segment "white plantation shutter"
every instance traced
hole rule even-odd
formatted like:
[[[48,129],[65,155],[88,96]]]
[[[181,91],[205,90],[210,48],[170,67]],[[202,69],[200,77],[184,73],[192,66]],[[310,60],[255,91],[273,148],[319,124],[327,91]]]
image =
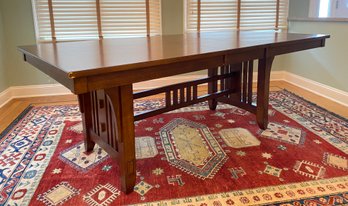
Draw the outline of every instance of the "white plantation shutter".
[[[149,25],[150,30],[149,34],[161,34],[161,0],[149,0],[149,7],[150,9],[149,13],[149,17],[150,27]]]
[[[103,38],[109,38],[127,36],[137,36],[156,35],[161,33],[161,29],[160,0],[33,0],[34,12],[35,10],[37,36],[39,41],[52,41],[77,40]]]
[[[287,3],[289,2],[282,0],[279,1],[275,0],[241,0],[241,11],[240,28],[241,30],[262,29],[270,29],[287,28],[287,12],[288,8]]]
[[[288,0],[187,0],[186,13],[186,27],[187,31],[223,30],[225,29],[242,30],[269,29],[287,29]]]
[[[188,3],[187,8],[187,30],[191,31],[196,30],[213,30],[231,28],[236,28],[237,24],[237,6],[238,8],[237,0],[187,0]],[[200,15],[198,14],[200,9]]]
[[[104,0],[101,6],[102,26],[103,33],[105,37],[111,37],[119,35],[125,35],[129,34],[136,35],[146,34],[147,29],[146,20],[146,6],[145,1],[140,1],[134,0],[126,1]]]

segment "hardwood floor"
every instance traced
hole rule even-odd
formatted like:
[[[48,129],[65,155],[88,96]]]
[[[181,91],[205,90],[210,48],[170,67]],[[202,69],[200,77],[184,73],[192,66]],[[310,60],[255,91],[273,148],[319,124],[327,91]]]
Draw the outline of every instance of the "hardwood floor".
[[[72,104],[77,104],[77,97],[74,95],[63,95],[61,96],[48,96],[40,97],[20,98],[11,100],[11,101],[1,108],[0,109],[0,133],[7,128],[8,125],[16,119],[16,117],[30,105],[51,105]]]
[[[73,104],[77,104],[77,97],[74,95],[65,95],[61,96],[47,96],[41,97],[21,98],[12,100],[7,104],[0,109],[0,133],[7,128],[10,123],[15,120],[18,115],[26,108],[30,105],[35,105],[33,106],[42,105],[52,105]],[[332,101],[328,99],[323,98],[317,95],[307,91],[289,83],[282,81],[272,81],[271,84],[271,91],[277,91],[282,89],[286,89],[298,95],[303,97],[308,100],[328,110],[346,118],[348,118],[348,108],[344,106]],[[207,90],[203,86],[200,88],[200,92],[204,93]]]

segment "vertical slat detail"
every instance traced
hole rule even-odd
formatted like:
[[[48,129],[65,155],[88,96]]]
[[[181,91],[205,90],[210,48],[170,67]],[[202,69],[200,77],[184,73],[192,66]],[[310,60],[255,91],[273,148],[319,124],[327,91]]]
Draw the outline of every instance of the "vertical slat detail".
[[[185,92],[184,87],[182,88],[180,88],[180,103],[184,103],[185,101]]]
[[[191,88],[189,85],[186,89],[187,93],[187,101],[191,101],[192,99],[191,92]]]
[[[247,91],[247,78],[248,78],[247,74],[248,70],[248,61],[244,61],[246,62],[243,62],[243,81],[242,85],[243,89],[242,94],[243,92],[242,96],[242,100],[245,104],[246,103]]]
[[[250,60],[249,62],[248,77],[248,102],[251,106],[252,102],[252,96],[253,80],[253,60]]]
[[[230,66],[230,70],[231,74],[230,73],[231,83],[231,87],[233,88],[234,92],[234,94],[233,95],[229,95],[231,96],[238,99],[235,100],[240,101],[241,101],[241,94],[242,84],[241,79],[243,63],[239,63],[235,64],[231,64]]]
[[[168,91],[165,93],[165,97],[166,107],[170,107],[171,105],[171,93],[172,92]]]
[[[218,88],[218,81],[216,80],[214,81],[212,81],[208,82],[208,94],[210,95],[216,93]],[[217,102],[216,99],[212,99],[208,101],[209,106],[210,110],[215,110],[217,106]],[[218,69],[216,68],[211,68],[213,69],[208,69],[208,77],[210,78],[216,76],[218,72]]]
[[[117,125],[116,119],[111,116],[111,120],[112,134],[111,139],[112,137],[112,141],[115,147],[117,152],[119,152],[119,145],[117,139],[116,140],[117,134],[117,129],[118,123]],[[112,114],[112,106],[110,102],[109,108],[110,110],[110,114]]]
[[[97,133],[97,128],[98,124],[97,126],[96,121],[97,116],[96,118],[95,107],[95,100],[94,102],[95,96],[95,92],[93,91],[90,96],[91,100],[89,101],[91,101],[91,105],[92,119],[92,127],[94,132]]]
[[[111,133],[110,120],[110,116],[111,116],[109,108],[109,104],[107,100],[107,98],[104,92],[105,109],[106,119],[107,130],[106,134],[108,143],[110,145],[115,149],[113,144],[112,142]]]
[[[179,90],[175,89],[173,91],[173,105],[177,105],[178,103],[178,91]]]
[[[220,82],[220,91],[226,90],[225,89],[225,79],[221,79]],[[226,67],[222,66],[220,68],[220,75],[224,75],[225,73],[225,68]]]
[[[197,99],[198,92],[197,89],[197,85],[194,85],[193,88],[193,100]]]
[[[99,123],[99,114],[98,116],[99,111],[98,104],[98,100],[97,91],[95,91],[94,94],[94,100],[93,98],[94,103],[95,119],[96,128],[96,132],[100,137],[100,131],[101,131]]]
[[[231,89],[232,87],[232,80],[230,76],[231,74],[231,69],[230,65],[225,65],[225,69],[227,74],[229,74],[229,75],[228,79],[227,77],[225,81],[226,83],[226,87],[227,89]],[[229,96],[228,94],[227,96]]]
[[[110,104],[107,100],[107,98],[106,94],[104,94],[105,104],[105,109],[106,107],[105,113],[106,111],[107,130],[107,139],[109,143],[112,147],[113,148],[117,151],[118,151],[118,148],[117,148],[115,143],[116,141],[114,137],[114,131],[113,133],[114,127],[113,128],[114,123],[112,117],[112,112]]]

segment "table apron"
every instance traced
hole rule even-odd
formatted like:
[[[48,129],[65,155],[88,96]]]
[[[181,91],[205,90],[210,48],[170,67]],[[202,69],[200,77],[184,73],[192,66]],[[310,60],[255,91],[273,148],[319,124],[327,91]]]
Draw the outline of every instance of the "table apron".
[[[255,49],[245,50],[242,52],[234,53],[226,52],[217,56],[214,56],[184,61],[174,62],[176,63],[164,64],[155,66],[136,69],[132,70],[115,72],[107,74],[91,76],[86,77],[86,81],[79,81],[82,83],[87,84],[87,86],[83,86],[76,84],[74,88],[86,88],[81,90],[75,90],[74,93],[78,94],[96,90],[100,89],[111,88],[117,86],[130,84],[145,81],[191,72],[213,68],[215,68],[229,64],[239,63],[245,61],[264,58],[266,54],[266,48],[261,48],[259,49]]]

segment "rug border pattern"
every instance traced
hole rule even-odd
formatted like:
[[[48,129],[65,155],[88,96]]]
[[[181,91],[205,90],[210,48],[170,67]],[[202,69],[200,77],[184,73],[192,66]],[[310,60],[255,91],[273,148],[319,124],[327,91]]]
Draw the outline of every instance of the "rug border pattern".
[[[170,205],[189,205],[191,206],[204,204],[208,205],[213,205],[216,200],[225,205],[229,204],[226,202],[234,202],[234,205],[267,205],[298,200],[325,196],[334,194],[347,193],[348,185],[348,176],[317,180],[273,186],[262,187],[250,189],[231,191],[223,193],[210,194],[206,195],[196,196],[151,202],[135,204],[132,206],[138,206],[142,205],[147,206]],[[258,196],[259,198],[253,198]],[[316,190],[313,189],[315,186]],[[254,200],[258,199],[258,201]]]

